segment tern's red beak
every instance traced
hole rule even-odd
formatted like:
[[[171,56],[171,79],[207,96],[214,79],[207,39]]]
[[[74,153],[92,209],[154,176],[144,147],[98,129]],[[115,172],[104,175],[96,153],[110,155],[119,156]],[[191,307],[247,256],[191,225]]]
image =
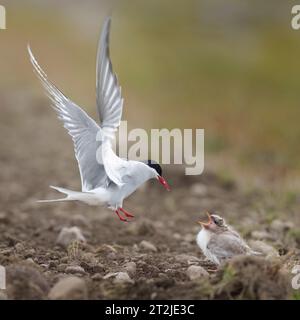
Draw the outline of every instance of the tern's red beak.
[[[168,184],[165,179],[161,176],[158,176],[158,178],[159,182],[163,185],[166,190],[169,191],[171,190]]]
[[[207,215],[209,220],[207,221],[209,222],[204,222],[200,221],[196,222],[205,228],[208,228],[210,224],[212,221],[211,217],[209,213],[210,212],[206,212]]]

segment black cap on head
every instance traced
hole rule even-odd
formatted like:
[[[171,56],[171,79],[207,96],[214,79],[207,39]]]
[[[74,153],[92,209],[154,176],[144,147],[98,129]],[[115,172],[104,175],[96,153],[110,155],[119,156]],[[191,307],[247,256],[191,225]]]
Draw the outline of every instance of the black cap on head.
[[[152,160],[148,160],[146,161],[142,161],[150,167],[154,169],[160,176],[162,175],[162,171],[161,167],[156,161]]]

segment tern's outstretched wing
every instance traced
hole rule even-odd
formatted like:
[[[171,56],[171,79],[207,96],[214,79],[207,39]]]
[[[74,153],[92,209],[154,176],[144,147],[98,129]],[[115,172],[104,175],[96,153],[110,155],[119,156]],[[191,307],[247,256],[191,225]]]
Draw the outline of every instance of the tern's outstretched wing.
[[[88,116],[84,111],[68,98],[53,84],[47,79],[47,76],[38,64],[29,46],[28,45],[28,50],[31,62],[37,74],[53,103],[53,107],[57,111],[59,119],[64,122],[64,126],[73,139],[75,154],[78,164],[81,177],[82,191],[87,191],[100,186],[106,185],[109,181],[105,170],[103,164],[99,163],[96,158],[97,151],[102,141],[96,141],[96,137],[99,132],[100,128],[95,121]]]
[[[111,18],[107,18],[104,23],[100,39],[98,46],[97,59],[96,82],[96,91],[97,109],[101,122],[101,126],[106,133],[114,137],[114,133],[117,129],[119,127],[122,115],[123,101],[121,94],[121,88],[118,83],[116,75],[113,72],[112,64],[110,60],[109,51],[109,37]]]

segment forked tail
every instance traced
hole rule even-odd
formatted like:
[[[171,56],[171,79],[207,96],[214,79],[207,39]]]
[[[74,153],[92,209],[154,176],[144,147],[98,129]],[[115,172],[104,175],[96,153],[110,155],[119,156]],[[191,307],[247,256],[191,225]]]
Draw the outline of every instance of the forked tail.
[[[62,193],[68,195],[64,198],[55,199],[43,200],[39,200],[36,202],[43,203],[58,202],[65,201],[69,201],[76,200],[72,197],[72,193],[73,194],[77,193],[74,191],[59,187],[54,186],[50,186],[50,188],[54,189]]]

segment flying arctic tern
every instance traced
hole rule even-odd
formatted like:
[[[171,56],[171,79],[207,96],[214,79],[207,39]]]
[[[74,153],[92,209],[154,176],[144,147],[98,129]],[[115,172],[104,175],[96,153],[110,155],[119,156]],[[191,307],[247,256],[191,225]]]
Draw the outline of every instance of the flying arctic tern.
[[[48,80],[47,76],[37,62],[29,46],[28,50],[31,62],[37,75],[41,81],[60,119],[71,136],[74,144],[74,149],[80,173],[82,188],[81,192],[58,187],[50,187],[66,195],[64,199],[42,200],[38,202],[73,201],[77,200],[90,205],[105,205],[110,209],[116,212],[121,221],[128,221],[127,218],[133,218],[132,214],[123,209],[123,200],[149,179],[157,179],[166,189],[170,190],[168,184],[162,176],[162,171],[160,165],[154,161],[150,160],[144,162],[122,159],[115,154],[112,147],[112,141],[115,137],[115,132],[120,124],[122,114],[123,100],[117,78],[113,71],[109,53],[109,36],[111,19],[107,18],[104,23],[98,47],[96,73],[96,94],[97,110],[101,121],[100,126],[83,110],[61,92],[53,83]],[[125,216],[121,216],[121,211]]]

